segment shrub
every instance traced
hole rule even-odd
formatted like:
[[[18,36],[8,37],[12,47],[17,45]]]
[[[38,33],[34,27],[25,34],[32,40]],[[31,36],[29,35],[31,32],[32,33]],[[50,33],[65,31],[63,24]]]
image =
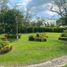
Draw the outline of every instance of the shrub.
[[[41,35],[37,34],[36,33],[36,37],[39,37]]]
[[[62,32],[61,37],[67,37],[67,33],[63,33]]]
[[[31,36],[33,35],[29,36],[29,41],[36,41],[40,42],[47,41],[47,37],[43,34],[36,34],[36,36]]]
[[[67,33],[67,29],[66,30],[65,28],[64,33]]]
[[[6,39],[8,38],[4,37],[2,38],[1,39],[1,40],[6,41],[8,40]]]
[[[35,41],[44,42],[42,41],[47,41],[47,38],[39,37],[40,38],[35,37],[34,40]]]
[[[67,40],[67,29],[65,30],[64,31],[61,35],[61,37],[59,37],[59,40]]]
[[[12,45],[11,47],[7,41],[0,41],[0,54],[3,54],[8,52],[12,49]]]
[[[6,46],[1,49],[0,50],[0,54],[4,54],[9,52],[10,50],[11,52],[12,46],[7,46],[9,45]]]
[[[29,37],[29,41],[34,41],[34,37],[32,35],[30,36]]]
[[[41,38],[39,37],[34,37],[34,41],[40,41],[41,43]]]
[[[67,37],[60,37],[59,40],[67,40]]]
[[[16,35],[17,34],[7,34],[4,36],[8,39],[16,39],[18,35],[18,39],[19,38],[22,36],[20,34]]]
[[[25,28],[23,27],[19,33],[27,33],[40,32],[63,32],[65,28],[66,30],[66,28],[54,27],[29,27]]]
[[[43,36],[47,38],[49,37],[45,34],[40,34]]]

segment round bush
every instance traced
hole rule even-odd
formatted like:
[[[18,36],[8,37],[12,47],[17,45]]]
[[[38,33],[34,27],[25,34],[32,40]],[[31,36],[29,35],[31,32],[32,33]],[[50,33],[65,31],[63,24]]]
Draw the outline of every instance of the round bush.
[[[6,46],[1,49],[0,50],[0,54],[4,54],[7,53],[12,50],[12,46]]]
[[[36,34],[36,36],[31,36],[33,35],[29,36],[29,41],[35,41],[42,42],[47,41],[47,37],[49,37],[44,35],[44,34]]]
[[[36,37],[35,36],[34,41],[38,41],[41,42],[41,38]]]
[[[8,41],[6,41],[0,40],[0,54],[4,54],[8,52],[12,49],[12,46],[9,45]]]
[[[34,41],[34,37],[32,35],[30,36],[29,37],[29,41]]]
[[[39,34],[36,34],[36,37],[39,37]]]
[[[67,37],[60,37],[59,40],[63,40],[67,41]]]
[[[18,35],[18,39],[19,38],[22,36],[20,34],[16,35],[17,34],[7,34],[4,36],[8,39],[16,39]]]
[[[6,41],[8,40],[6,39],[8,38],[4,37],[2,38],[1,39],[1,40]]]
[[[66,40],[67,42],[67,29],[65,30],[64,31],[61,35],[61,37],[59,37],[59,40]]]

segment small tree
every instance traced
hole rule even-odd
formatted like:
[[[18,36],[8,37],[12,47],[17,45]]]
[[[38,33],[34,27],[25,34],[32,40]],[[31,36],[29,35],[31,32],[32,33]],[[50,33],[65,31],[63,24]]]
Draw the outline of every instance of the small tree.
[[[57,24],[63,25],[67,25],[67,0],[52,0],[53,2],[53,6],[51,6],[50,11],[54,12],[61,16],[61,17],[58,21],[57,19]],[[53,8],[56,6],[57,8],[57,10]]]
[[[23,15],[17,10],[13,9],[12,10],[8,10],[6,14],[5,15],[5,22],[7,25],[8,34],[16,34],[18,36],[18,33],[19,25],[23,25],[22,24]],[[17,37],[17,38],[18,38],[19,37]]]
[[[53,2],[53,6],[51,6],[50,11],[54,12],[61,16],[62,17],[65,15],[67,15],[67,7],[66,3],[67,5],[67,0],[52,0]],[[56,5],[57,9],[58,10],[53,9]]]

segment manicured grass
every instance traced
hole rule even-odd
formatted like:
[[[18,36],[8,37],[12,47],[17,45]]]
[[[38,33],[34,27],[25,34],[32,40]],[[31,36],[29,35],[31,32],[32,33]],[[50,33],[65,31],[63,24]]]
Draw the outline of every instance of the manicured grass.
[[[62,67],[67,67],[67,65],[66,65]]]
[[[3,55],[0,55],[0,64],[24,64],[22,65],[32,64],[44,62],[51,59],[65,55],[67,55],[67,42],[66,41],[62,41],[58,40],[58,38],[60,35],[60,33],[47,33],[48,37],[48,38],[47,42],[34,42],[28,41],[28,39],[29,35],[30,35],[32,34],[23,34],[22,35],[21,39],[15,41],[11,43],[9,43],[13,45],[13,50],[7,54]],[[32,35],[35,35],[34,32]]]

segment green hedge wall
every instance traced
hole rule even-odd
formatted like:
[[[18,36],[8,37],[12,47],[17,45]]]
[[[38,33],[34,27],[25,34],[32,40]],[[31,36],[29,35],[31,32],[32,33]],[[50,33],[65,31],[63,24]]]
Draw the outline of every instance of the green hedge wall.
[[[64,28],[52,27],[26,27],[28,28],[24,27],[20,30],[19,29],[19,33],[29,33],[42,32],[62,32],[66,29]]]
[[[18,33],[30,33],[43,32],[63,32],[66,28],[53,27],[20,27],[22,28],[18,29]],[[0,29],[0,33],[4,33],[3,30]],[[5,32],[6,33],[8,33],[9,32],[7,28]],[[17,31],[15,29],[13,33]]]

